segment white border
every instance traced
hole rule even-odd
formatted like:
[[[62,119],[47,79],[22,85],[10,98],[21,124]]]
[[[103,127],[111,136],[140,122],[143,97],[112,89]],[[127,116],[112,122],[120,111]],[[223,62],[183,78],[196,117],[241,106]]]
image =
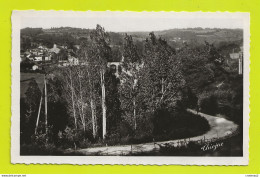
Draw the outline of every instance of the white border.
[[[100,12],[86,11],[88,12],[65,11],[35,11],[32,10],[28,11],[13,11],[12,16],[12,115],[11,122],[12,120],[11,131],[11,163],[16,164],[16,163],[35,164],[117,164],[148,165],[173,165],[171,164],[180,165],[248,165],[249,159],[249,82],[250,62],[249,58],[250,54],[249,52],[250,44],[250,13],[240,12],[231,13],[227,12],[126,12],[120,12],[118,11],[114,12],[108,11]],[[68,16],[81,16],[92,15],[96,16],[101,15],[119,15],[123,16],[132,15],[141,16],[139,15],[173,16],[186,17],[195,16],[211,18],[223,18],[227,16],[237,18],[242,20],[244,24],[244,48],[243,46],[244,54],[244,63],[243,67],[244,75],[244,92],[243,129],[243,157],[179,157],[173,156],[169,157],[161,156],[137,156],[139,157],[131,156],[20,156],[20,31],[21,19],[26,16],[31,16],[33,15],[45,15]]]

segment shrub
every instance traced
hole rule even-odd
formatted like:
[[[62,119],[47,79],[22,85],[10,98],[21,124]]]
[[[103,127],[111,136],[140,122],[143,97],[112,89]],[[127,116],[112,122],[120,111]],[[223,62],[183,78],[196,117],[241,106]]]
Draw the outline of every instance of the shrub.
[[[42,146],[40,145],[45,145],[46,144],[46,140],[47,136],[46,133],[42,133],[34,135],[32,137],[32,142],[36,144]]]
[[[120,121],[119,130],[119,134],[116,133],[116,136],[122,137],[131,136],[133,133],[133,131],[131,127],[127,121],[122,121],[121,123]]]
[[[62,143],[60,145],[64,146],[62,147],[65,148],[73,148],[75,149],[79,147],[85,147],[89,146],[90,142],[89,140],[85,138],[86,134],[83,130],[78,130],[72,129],[72,128],[67,126],[62,134],[62,132],[59,132],[58,135],[58,141]]]
[[[217,97],[213,95],[211,95],[208,97],[202,98],[199,103],[199,108],[200,106],[201,111],[207,114],[214,115],[218,113],[218,106]]]
[[[165,140],[170,139],[184,138],[198,135],[202,134],[206,131],[208,131],[210,126],[209,125],[208,121],[202,117],[198,115],[194,115],[193,113],[190,113],[185,110],[178,110],[178,112],[174,111],[175,110],[167,109],[163,108],[163,109],[157,111],[155,115],[154,116],[154,129],[153,136],[157,139],[161,139]]]
[[[187,108],[187,107],[189,108],[193,108],[191,109],[197,108],[198,97],[196,95],[191,89],[192,88],[187,87],[189,88],[184,89],[182,92],[183,96],[182,101],[183,105]]]
[[[20,150],[20,154],[23,155],[63,155],[63,154],[62,150],[58,149],[55,145],[51,143],[47,143],[44,145],[39,145],[35,143],[31,144],[25,144],[21,145]]]
[[[114,132],[110,134],[106,137],[105,142],[108,146],[109,145],[120,144],[121,140],[121,137],[119,133]]]
[[[82,148],[86,148],[91,146],[91,142],[87,139],[82,139],[84,140],[79,141],[79,147]]]

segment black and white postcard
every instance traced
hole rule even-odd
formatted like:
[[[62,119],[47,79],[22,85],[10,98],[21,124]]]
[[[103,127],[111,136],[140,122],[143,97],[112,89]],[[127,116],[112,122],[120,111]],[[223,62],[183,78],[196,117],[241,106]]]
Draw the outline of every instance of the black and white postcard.
[[[148,165],[247,165],[249,152],[249,77],[250,13],[210,12],[115,12],[109,11],[99,12],[89,11],[85,12],[69,11],[13,11],[12,18],[12,102],[11,163],[42,164],[125,164]]]

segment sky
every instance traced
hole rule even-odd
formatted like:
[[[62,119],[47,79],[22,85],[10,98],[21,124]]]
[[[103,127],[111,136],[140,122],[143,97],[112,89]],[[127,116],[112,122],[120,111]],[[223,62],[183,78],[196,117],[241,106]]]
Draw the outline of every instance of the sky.
[[[20,13],[21,23],[20,28],[31,27],[49,28],[54,27],[70,27],[87,28],[91,29],[95,28],[97,24],[99,24],[104,27],[106,31],[122,32],[141,31],[155,31],[171,29],[178,28],[193,28],[197,27],[208,28],[243,28],[245,21],[249,14],[241,13],[177,13],[155,12],[151,13],[147,12],[138,13],[130,12],[86,12],[64,11],[17,11]]]

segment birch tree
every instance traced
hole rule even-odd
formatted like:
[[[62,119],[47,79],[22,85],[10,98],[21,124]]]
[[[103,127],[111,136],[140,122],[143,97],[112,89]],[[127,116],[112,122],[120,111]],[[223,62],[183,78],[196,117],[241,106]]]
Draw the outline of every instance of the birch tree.
[[[89,89],[87,83],[87,78],[86,71],[84,67],[85,66],[78,65],[80,66],[70,66],[66,68],[62,68],[62,73],[64,88],[66,92],[65,97],[67,101],[70,114],[73,118],[74,126],[76,130],[81,127],[85,133],[90,123],[89,117],[89,105],[88,101],[89,95],[88,93]]]
[[[134,45],[132,37],[126,34],[125,37],[123,56],[124,59],[122,64],[123,68],[123,71],[120,76],[121,83],[120,88],[121,106],[124,111],[127,121],[129,118],[132,125],[133,123],[133,129],[136,130],[137,128],[137,101],[139,72],[141,65],[140,57],[139,56],[137,52],[137,47]]]
[[[105,74],[107,66],[107,62],[111,57],[112,53],[109,44],[110,41],[108,33],[99,25],[98,24],[95,30],[91,32],[89,42],[86,43],[82,45],[80,53],[87,66],[87,75],[89,76],[89,80],[88,83],[90,87],[91,97],[90,101],[92,106],[92,112],[93,132],[93,136],[97,130],[96,125],[96,112],[96,108],[93,88],[94,84],[99,79],[99,83],[101,92],[101,96],[102,118],[102,135],[103,139],[105,139],[107,127],[106,129],[107,117],[106,99],[105,76]]]

